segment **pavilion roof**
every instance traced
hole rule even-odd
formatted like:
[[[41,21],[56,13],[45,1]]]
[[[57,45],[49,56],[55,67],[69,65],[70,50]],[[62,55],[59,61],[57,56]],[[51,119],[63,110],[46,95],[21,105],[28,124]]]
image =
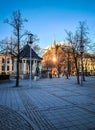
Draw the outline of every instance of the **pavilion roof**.
[[[29,44],[26,44],[20,52],[20,57],[27,58],[31,57],[30,56],[30,48]],[[42,58],[38,56],[38,55],[31,47],[31,55],[33,59],[43,60],[42,59]]]

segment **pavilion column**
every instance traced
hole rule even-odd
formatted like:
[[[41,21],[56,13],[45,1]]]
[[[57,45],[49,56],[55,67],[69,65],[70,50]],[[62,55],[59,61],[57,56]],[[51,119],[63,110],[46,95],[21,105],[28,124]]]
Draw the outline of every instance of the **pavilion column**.
[[[37,64],[37,60],[33,60],[33,70],[32,71],[34,75],[36,70]]]
[[[12,59],[10,59],[10,73],[12,73]]]
[[[26,74],[26,60],[25,58],[23,65],[23,73]]]
[[[18,60],[14,59],[14,72],[15,74],[17,70],[16,65],[17,67],[17,61]]]

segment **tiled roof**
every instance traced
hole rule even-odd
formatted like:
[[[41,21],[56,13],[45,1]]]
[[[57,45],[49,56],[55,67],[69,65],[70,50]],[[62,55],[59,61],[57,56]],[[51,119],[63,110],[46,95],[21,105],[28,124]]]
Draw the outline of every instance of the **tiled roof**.
[[[30,56],[30,47],[27,43],[23,48],[20,53],[20,57],[27,58],[31,57]],[[39,60],[43,59],[37,55],[35,51],[31,48],[31,54],[32,58],[34,58]]]

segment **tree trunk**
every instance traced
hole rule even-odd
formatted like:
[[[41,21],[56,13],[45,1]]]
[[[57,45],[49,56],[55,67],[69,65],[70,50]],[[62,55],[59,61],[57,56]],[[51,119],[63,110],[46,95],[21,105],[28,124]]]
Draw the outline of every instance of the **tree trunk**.
[[[69,57],[70,59],[69,54],[69,48],[68,51],[68,70],[67,75],[67,79],[69,79],[70,75],[70,64]]]
[[[83,62],[83,54],[81,52],[81,58],[82,70],[81,74],[82,72],[82,80],[85,81],[84,69]]]
[[[76,74],[77,78],[77,84],[80,84],[79,73],[79,71],[77,63],[77,57],[79,56],[75,55],[75,51],[73,49],[74,61],[75,59],[75,64],[77,75]]]
[[[79,69],[77,69],[77,84],[80,84],[79,73]]]
[[[83,65],[82,66],[83,77],[83,81],[85,81],[84,69]]]

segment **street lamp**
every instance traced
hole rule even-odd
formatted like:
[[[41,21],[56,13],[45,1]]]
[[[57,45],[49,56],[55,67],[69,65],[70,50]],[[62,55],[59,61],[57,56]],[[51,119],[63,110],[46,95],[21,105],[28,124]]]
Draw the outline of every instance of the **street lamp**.
[[[32,82],[32,53],[31,49],[33,41],[33,34],[29,33],[31,34],[28,34],[28,42],[30,45],[30,84],[29,84],[31,88]]]
[[[83,86],[83,59],[84,47],[82,42],[80,46],[81,59],[81,86]]]

